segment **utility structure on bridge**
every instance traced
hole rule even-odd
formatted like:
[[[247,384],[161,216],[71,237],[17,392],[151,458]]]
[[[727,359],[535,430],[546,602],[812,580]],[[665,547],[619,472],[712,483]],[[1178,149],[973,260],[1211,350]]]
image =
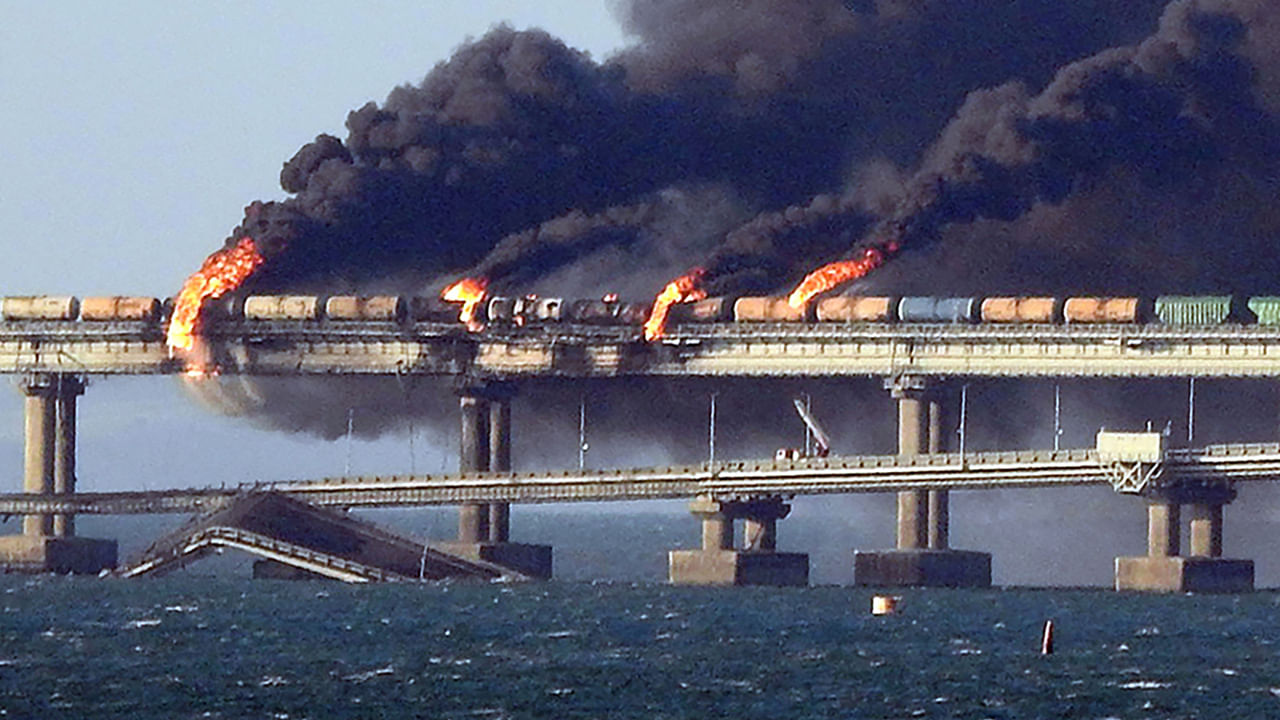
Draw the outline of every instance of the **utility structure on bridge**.
[[[1253,560],[1223,558],[1223,507],[1237,496],[1233,484],[1224,477],[1187,478],[1166,475],[1166,437],[1161,433],[1110,433],[1103,431],[1098,436],[1099,461],[1111,470],[1114,486],[1118,492],[1144,497],[1147,501],[1148,533],[1148,552],[1146,556],[1116,558],[1115,585],[1118,590],[1233,592],[1252,589],[1254,580]],[[1190,553],[1184,556],[1181,551],[1181,507],[1190,507],[1189,529]]]
[[[706,325],[672,329],[662,344],[643,343],[632,329],[570,325],[469,333],[456,324],[353,323],[340,328],[322,323],[270,321],[221,324],[205,338],[211,360],[223,374],[437,376],[457,379],[462,427],[461,469],[502,471],[510,468],[511,404],[518,380],[545,377],[882,377],[898,404],[900,457],[923,458],[946,450],[956,382],[973,377],[1280,377],[1280,328],[1257,326],[1184,327],[1158,326],[886,326]],[[74,492],[75,403],[87,376],[119,374],[178,374],[186,371],[184,362],[170,358],[160,329],[154,323],[0,322],[0,372],[23,375],[26,404],[25,493],[53,504]],[[1252,564],[1221,559],[1221,507],[1234,496],[1229,488],[1154,484],[1141,490],[1150,500],[1151,547],[1147,557],[1117,559],[1117,587],[1153,589],[1238,589],[1252,582]],[[767,485],[748,491],[699,493],[691,509],[703,524],[703,547],[671,555],[671,578],[678,582],[794,584],[807,581],[807,556],[777,551],[776,522],[787,515],[789,494]],[[945,488],[924,486],[899,491],[897,548],[856,554],[855,580],[872,585],[982,585],[990,583],[990,555],[949,548],[949,499]],[[69,511],[27,515],[22,535],[0,538],[0,561],[10,568],[89,572],[115,565],[115,542],[77,538]],[[509,507],[503,499],[481,497],[463,502],[455,550],[479,561],[510,562],[534,577],[550,575],[550,548],[510,543]],[[1175,531],[1184,504],[1191,515],[1191,555],[1181,556]],[[735,548],[737,520],[743,523],[745,545]]]

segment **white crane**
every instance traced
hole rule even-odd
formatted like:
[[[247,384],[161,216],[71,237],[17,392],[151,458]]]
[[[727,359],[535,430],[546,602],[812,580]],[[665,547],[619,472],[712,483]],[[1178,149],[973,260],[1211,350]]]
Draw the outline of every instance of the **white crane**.
[[[794,398],[793,402],[795,409],[813,437],[816,446],[811,456],[816,457],[828,457],[830,450],[830,438],[810,410],[805,401],[800,398]],[[808,456],[804,449],[796,448],[780,448],[775,455],[777,460],[795,460],[804,458]]]

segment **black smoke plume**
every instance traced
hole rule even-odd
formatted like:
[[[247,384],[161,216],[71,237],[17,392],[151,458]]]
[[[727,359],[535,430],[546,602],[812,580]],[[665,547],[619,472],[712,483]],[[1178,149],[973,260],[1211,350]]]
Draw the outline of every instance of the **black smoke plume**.
[[[428,291],[463,274],[487,274],[497,291],[571,295],[618,289],[644,301],[687,266],[706,264],[712,292],[783,292],[807,271],[886,231],[900,234],[908,251],[865,282],[895,292],[1184,291],[1262,289],[1276,276],[1275,115],[1280,109],[1280,52],[1263,0],[1082,0],[935,0],[884,2],[634,0],[617,7],[633,44],[601,63],[541,32],[500,27],[464,45],[422,79],[349,114],[346,140],[321,135],[286,163],[280,177],[288,199],[251,205],[230,240],[251,234],[269,257],[245,291]],[[265,382],[247,394],[260,418],[334,437],[344,431],[342,408],[306,412],[318,394],[301,387],[273,393]],[[387,402],[381,429],[423,413],[412,403]]]
[[[782,292],[816,266],[891,236],[905,247],[900,256],[859,283],[856,289],[897,293],[1039,293],[1276,292],[1279,274],[1280,27],[1272,0],[620,0],[616,8],[632,44],[599,62],[543,33],[500,26],[463,46],[423,78],[349,114],[346,139],[320,135],[284,164],[282,201],[252,203],[229,241],[251,234],[269,257],[245,291],[429,292],[461,275],[486,274],[499,292],[569,295],[616,290],[645,301],[677,273],[704,264],[711,292]],[[796,444],[800,426],[788,409],[791,395],[809,391],[840,452],[893,452],[893,406],[877,382],[646,382],[526,383],[515,403],[518,467],[562,467],[575,463],[578,399],[589,406],[594,467],[705,459],[706,391],[721,390],[721,452],[726,456],[768,455],[779,444]],[[1142,508],[1101,493],[1032,508],[1026,494],[957,494],[953,538],[997,553],[997,581],[1038,582],[1046,559],[1069,582],[1105,582],[1114,554],[1141,554]],[[339,437],[353,408],[357,434],[424,428],[450,456],[456,398],[438,382],[384,379],[351,382],[225,378],[204,384],[217,401],[268,425]],[[1099,425],[1134,428],[1184,417],[1176,382],[1064,384],[1068,446],[1086,446]],[[1053,394],[1046,383],[992,383],[973,387],[970,449],[1047,447]],[[1203,383],[1198,442],[1275,439],[1275,395],[1257,383]],[[1026,541],[1001,539],[1020,517],[1028,534],[1058,521],[1050,556],[1026,556]],[[1262,522],[1266,503],[1236,503],[1231,511]],[[984,519],[1003,513],[1001,531],[974,540]],[[886,532],[893,511],[887,500],[874,506]],[[1065,568],[1061,548],[1082,559]],[[1263,583],[1280,572],[1260,564]]]
[[[460,48],[416,85],[397,87],[382,104],[369,103],[348,115],[346,140],[321,135],[287,162],[280,176],[287,200],[252,204],[229,241],[251,234],[270,259],[246,290],[422,289],[422,285],[496,263],[494,270],[518,269],[521,283],[609,247],[648,240],[661,253],[662,236],[637,223],[580,243],[558,234],[559,252],[541,248],[539,226],[560,217],[603,217],[648,203],[670,188],[715,186],[740,207],[768,214],[797,204],[822,209],[824,193],[842,194],[854,169],[874,158],[910,165],[968,90],[1016,77],[1043,83],[1060,63],[1141,36],[1160,8],[1156,0],[1094,0],[1065,4],[1053,0],[916,2],[638,0],[619,4],[618,13],[635,44],[601,64],[543,33],[499,27]],[[744,285],[757,290],[785,282],[819,256],[846,248],[857,224],[824,231],[780,232],[774,248],[736,232],[717,262],[727,279],[741,267]],[[698,255],[710,254],[739,220],[727,218]],[[485,260],[504,241],[505,261]],[[647,277],[650,294],[670,278]]]
[[[973,230],[959,227],[985,219],[984,233],[1019,234],[1019,227],[1005,225],[1073,198],[1084,204],[1122,193],[1132,200],[1131,213],[1200,216],[1162,238],[1108,237],[1118,246],[1065,235],[1085,229],[1069,222],[1052,237],[1021,238],[1030,247],[998,248],[980,241],[964,244],[970,270],[941,279],[944,286],[979,273],[981,264],[1004,265],[1002,273],[987,268],[983,280],[999,279],[1008,291],[1039,292],[1272,291],[1280,265],[1273,250],[1278,226],[1275,211],[1264,199],[1275,192],[1280,169],[1280,123],[1274,103],[1276,31],[1265,22],[1269,2],[1178,2],[1165,8],[1157,32],[1135,45],[1108,49],[1060,68],[1045,89],[1034,96],[1018,81],[972,92],[923,157],[918,170],[891,188],[876,188],[869,182],[840,197],[820,196],[806,205],[763,215],[731,233],[711,264],[712,277],[763,277],[779,282],[793,274],[796,255],[830,259],[828,243],[851,237],[912,249]],[[1253,227],[1224,239],[1217,227],[1247,217]],[[921,278],[935,292],[940,277]],[[1046,247],[1046,241],[1065,241],[1062,248]],[[970,285],[971,292],[994,290]],[[875,277],[866,284],[885,285]]]

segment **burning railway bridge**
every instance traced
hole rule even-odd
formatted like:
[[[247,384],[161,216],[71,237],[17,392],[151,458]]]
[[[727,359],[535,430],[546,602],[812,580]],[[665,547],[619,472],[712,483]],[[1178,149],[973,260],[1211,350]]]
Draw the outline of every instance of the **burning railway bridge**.
[[[239,227],[184,285],[165,328],[155,320],[0,322],[0,372],[23,375],[26,399],[26,489],[39,497],[74,491],[75,404],[86,376],[118,374],[422,375],[458,380],[464,470],[509,470],[510,405],[522,381],[542,377],[880,377],[898,403],[900,455],[941,452],[956,385],[975,377],[1274,377],[1280,373],[1280,325],[1063,324],[680,323],[678,316],[713,296],[801,282],[770,308],[804,318],[824,293],[979,221],[1012,222],[1077,200],[1063,233],[1089,235],[1092,205],[1113,196],[1140,210],[1127,230],[1140,240],[1119,254],[1107,242],[1071,270],[1106,287],[1129,287],[1138,273],[1181,278],[1184,287],[1274,288],[1274,223],[1269,213],[1275,174],[1274,41],[1266,1],[1170,2],[1158,21],[1088,22],[1091,32],[1044,33],[1041,15],[964,14],[841,8],[813,12],[744,13],[708,5],[703,22],[687,23],[685,4],[675,3],[633,28],[641,43],[615,60],[599,64],[541,32],[495,28],[423,78],[349,114],[349,138],[319,135],[285,164],[280,178],[287,200],[250,203]],[[759,197],[747,223],[726,219],[690,261],[700,263],[659,292],[641,326],[552,325],[484,327],[479,315],[487,292],[548,275],[603,248],[667,249],[659,228],[685,213],[653,194],[710,182],[726,185],[730,197]],[[396,276],[436,277],[443,272],[468,273],[444,294],[462,305],[461,321],[363,319],[346,323],[236,319],[203,324],[203,314],[235,289],[279,291],[338,278],[384,284]],[[909,488],[899,495],[898,550],[868,557],[861,581],[895,583],[985,582],[983,555],[948,549],[946,489]],[[71,554],[104,566],[108,547],[77,540],[69,513],[29,515],[9,554],[48,561],[56,544],[89,543]],[[755,556],[725,549],[733,516],[713,498],[700,505],[708,550],[681,567],[693,576],[749,581],[736,564]],[[507,505],[496,500],[463,504],[458,547],[519,549],[506,538]],[[1150,516],[1168,556],[1183,499],[1220,529],[1221,496],[1176,497]],[[880,182],[878,171],[837,195],[851,169],[900,153],[909,164],[898,181]],[[1034,254],[1006,273],[1020,287],[1070,287]],[[1169,588],[1190,587],[1217,573],[1152,558],[1146,567]],[[991,48],[1019,51],[996,62],[955,62],[965,79],[935,72],[937,48],[948,45],[989,61]],[[863,102],[896,81],[916,87],[928,76],[927,104]],[[1144,219],[1169,217],[1188,226],[1186,243],[1145,237]],[[776,503],[763,496],[746,503],[753,527],[766,528]],[[206,534],[200,542],[255,544],[254,530]],[[951,119],[928,104],[972,90]],[[1060,245],[1032,242],[1062,256],[1078,239],[1054,234]],[[310,562],[311,569],[349,576],[352,567]],[[986,46],[974,26],[1010,33]],[[847,69],[872,67],[867,87]],[[1037,90],[1006,75],[1047,81]],[[898,33],[916,23],[939,34]],[[1134,266],[1123,256],[1160,258]]]
[[[899,405],[899,453],[904,459],[945,452],[957,383],[977,377],[1277,377],[1280,373],[1280,328],[1266,325],[1044,325],[744,323],[672,324],[660,342],[645,342],[638,328],[566,323],[527,327],[494,325],[476,333],[455,322],[364,321],[345,323],[247,319],[210,325],[201,334],[200,368],[228,375],[431,375],[457,380],[462,433],[460,468],[465,473],[510,471],[511,406],[523,380],[551,377],[627,378],[648,376],[727,377],[880,377]],[[147,320],[4,321],[0,326],[0,371],[22,376],[26,403],[25,494],[3,500],[24,516],[24,534],[5,539],[9,566],[91,571],[116,564],[114,543],[75,537],[73,514],[93,511],[92,496],[74,500],[76,399],[84,390],[83,378],[122,374],[191,374],[189,359],[171,356],[163,328]],[[672,555],[672,579],[678,582],[795,583],[807,578],[807,555],[776,552],[773,529],[786,512],[785,498],[805,492],[793,483],[822,477],[817,464],[790,465],[791,480],[728,492],[694,469],[683,470],[679,496],[696,496],[692,509],[703,521],[704,549]],[[1233,497],[1230,472],[1217,481],[1141,485],[1150,505],[1151,558],[1126,561],[1116,579],[1121,587],[1225,589],[1252,586],[1252,566],[1217,557],[1221,552],[1222,506]],[[859,553],[855,575],[859,583],[891,585],[989,584],[990,555],[949,548],[948,490],[971,487],[947,481],[924,483],[899,480],[875,488],[898,492],[898,546],[891,551]],[[492,577],[498,568],[530,577],[550,574],[550,548],[510,542],[509,503],[529,500],[488,491],[452,497],[461,506],[458,542],[434,550],[453,558],[432,570]],[[204,526],[198,539],[170,545],[201,553],[216,544],[257,549],[276,566],[295,561],[312,572],[349,579],[371,564],[339,557],[329,564],[315,558],[326,553],[283,541],[266,549],[260,527],[249,525],[216,531]],[[1177,540],[1181,506],[1190,507],[1195,538],[1190,556],[1180,556]],[[744,521],[748,548],[734,548],[734,520]],[[1072,477],[1049,463],[1046,483]],[[1134,472],[1160,465],[1158,451]],[[354,491],[372,498],[378,489],[367,485]],[[890,465],[879,465],[870,473],[891,476]],[[394,543],[396,558],[412,552]],[[189,500],[200,492],[178,491]],[[290,497],[306,497],[292,487]]]

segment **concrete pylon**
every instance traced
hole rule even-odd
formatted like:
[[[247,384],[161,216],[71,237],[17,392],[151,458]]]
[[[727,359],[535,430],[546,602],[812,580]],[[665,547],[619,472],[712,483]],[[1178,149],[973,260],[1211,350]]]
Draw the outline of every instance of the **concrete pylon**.
[[[952,415],[948,410],[954,405],[946,387],[940,387],[930,394],[928,399],[929,417],[928,452],[932,454],[947,452],[950,448],[951,433],[949,431]],[[940,550],[949,548],[949,490],[929,490],[928,495],[927,528],[927,548]]]
[[[74,376],[58,376],[54,389],[55,399],[55,428],[53,493],[58,494],[70,494],[76,491],[77,398],[84,393],[85,387],[83,380]],[[75,516],[70,514],[58,514],[53,516],[52,534],[57,537],[75,536]]]
[[[778,543],[777,526],[778,521],[788,516],[791,508],[788,504],[784,503],[781,498],[771,497],[744,504],[738,511],[744,522],[744,551],[776,553]]]
[[[929,403],[926,397],[926,385],[923,378],[899,378],[887,387],[896,401],[898,412],[898,455],[911,456],[925,453],[930,445],[930,422]],[[908,490],[897,494],[897,548],[901,550],[915,550],[927,548],[929,539],[929,502],[928,491]]]
[[[808,584],[808,555],[801,553],[777,552],[777,521],[787,516],[791,508],[779,497],[764,497],[745,500],[722,500],[702,495],[691,502],[690,511],[701,521],[702,545],[699,550],[678,550],[669,552],[669,579],[672,584],[722,585],[804,586]],[[735,548],[735,519],[744,520],[744,548]]]
[[[36,374],[25,379],[21,386],[24,396],[24,425],[25,431],[23,492],[48,496],[75,492],[76,399],[84,390],[84,381],[77,377],[58,374]],[[38,514],[23,517],[23,534],[0,537],[0,569],[10,571],[94,574],[117,565],[118,550],[116,541],[75,537],[73,516],[68,515]]]
[[[488,426],[489,418],[489,401],[473,391],[465,391],[460,395],[459,404],[461,422],[459,468],[460,472],[483,472],[489,469],[490,455]],[[489,508],[487,504],[467,503],[459,507],[458,543],[474,543],[487,542],[489,538]]]
[[[1176,557],[1180,555],[1180,505],[1176,502],[1154,498],[1148,505],[1148,557]]]
[[[48,375],[37,375],[26,379],[22,384],[22,390],[25,396],[24,407],[24,478],[23,489],[25,493],[46,495],[53,494],[55,481],[55,440],[56,422],[55,379]],[[23,518],[23,534],[29,537],[53,536],[53,515],[28,515]]]
[[[461,421],[460,468],[463,472],[506,471],[512,470],[512,406],[515,390],[511,384],[488,383],[464,388],[459,392]],[[533,578],[550,578],[552,574],[552,547],[545,545],[535,545],[510,542],[510,511],[508,502],[464,503],[459,509],[458,541],[443,544],[445,549],[456,554],[505,566]]]
[[[508,471],[512,470],[511,439],[511,398],[508,393],[493,399],[489,406],[489,470],[494,471]],[[490,542],[499,543],[510,542],[510,505],[504,502],[489,503],[488,538]]]
[[[734,549],[735,541],[735,533],[734,518],[730,509],[721,503],[706,498],[693,501],[690,506],[690,511],[701,520],[702,550],[707,551],[730,551]]]
[[[889,587],[914,586],[985,587],[990,585],[991,556],[987,553],[949,549],[949,493],[944,490],[913,490],[897,493],[897,548],[889,551],[859,551],[855,553],[854,568],[855,584]],[[925,378],[916,376],[899,376],[886,379],[885,387],[896,401],[898,413],[898,453],[906,457],[945,451],[949,442],[950,407],[955,398],[941,383],[930,384]]]
[[[1218,558],[1222,557],[1223,526],[1223,505],[1219,503],[1195,503],[1190,506],[1189,536],[1190,544],[1190,555],[1194,557],[1203,557]]]
[[[1146,556],[1116,557],[1115,562],[1115,588],[1120,591],[1176,592],[1242,592],[1252,590],[1254,583],[1253,560],[1222,558],[1223,507],[1235,497],[1235,489],[1224,483],[1199,484],[1159,488],[1148,501],[1148,552]],[[1180,553],[1181,507],[1189,505],[1189,555]]]

